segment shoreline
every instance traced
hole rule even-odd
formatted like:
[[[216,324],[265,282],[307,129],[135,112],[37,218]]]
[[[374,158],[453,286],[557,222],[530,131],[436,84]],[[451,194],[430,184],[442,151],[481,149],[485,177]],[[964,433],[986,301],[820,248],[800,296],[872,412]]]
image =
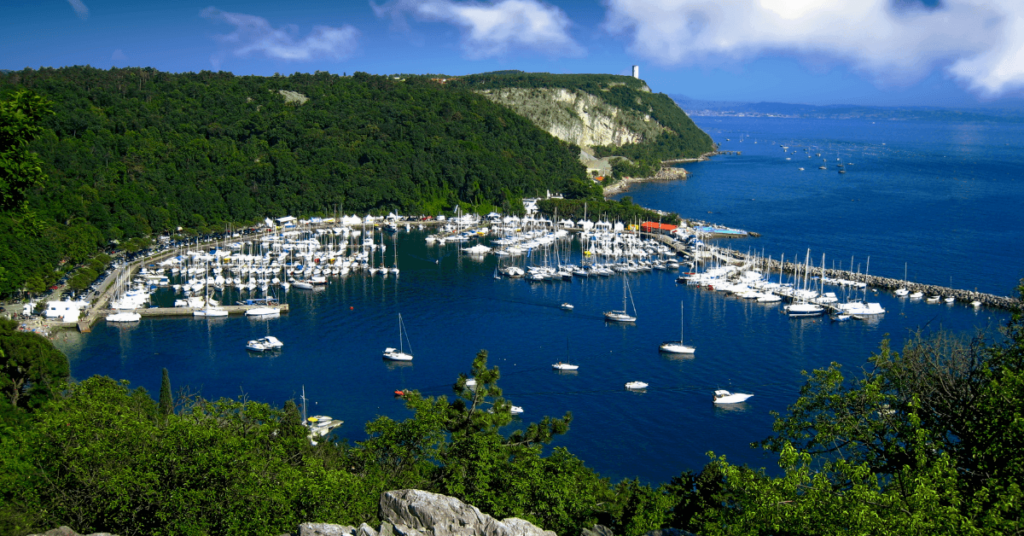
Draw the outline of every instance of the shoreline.
[[[654,176],[646,177],[625,177],[621,179],[613,184],[603,187],[602,194],[606,200],[608,197],[628,190],[629,185],[636,183],[658,181],[684,180],[688,178],[691,173],[683,168],[672,166],[676,164],[698,162],[703,162],[708,160],[713,156],[730,153],[727,151],[713,151],[694,158],[684,158],[665,160],[661,162],[662,167]]]

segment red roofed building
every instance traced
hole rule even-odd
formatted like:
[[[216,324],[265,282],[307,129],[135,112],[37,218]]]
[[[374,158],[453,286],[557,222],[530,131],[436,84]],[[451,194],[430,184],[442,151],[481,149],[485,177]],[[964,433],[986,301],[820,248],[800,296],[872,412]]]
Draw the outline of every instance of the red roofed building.
[[[678,226],[669,224],[665,224],[654,222],[645,222],[641,224],[641,231],[648,233],[668,234],[670,233],[678,228]]]

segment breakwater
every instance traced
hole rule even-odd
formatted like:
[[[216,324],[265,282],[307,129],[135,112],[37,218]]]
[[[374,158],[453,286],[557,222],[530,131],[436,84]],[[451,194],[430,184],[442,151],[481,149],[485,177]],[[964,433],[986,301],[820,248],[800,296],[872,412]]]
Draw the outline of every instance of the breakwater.
[[[981,306],[1009,310],[1022,307],[1021,299],[943,286],[910,282],[899,279],[864,274],[843,270],[819,267],[809,269],[813,278],[823,276],[829,279],[851,281],[855,283],[863,283],[872,288],[889,291],[905,288],[911,293],[920,292],[925,296],[953,297],[956,301],[966,303],[980,302]],[[803,272],[805,268],[802,263],[786,262],[782,263],[778,260],[757,258],[732,249],[713,246],[708,248],[708,254],[721,261],[737,265],[750,264],[768,274],[782,272],[792,274]],[[682,254],[693,258],[693,253],[682,242],[665,235],[650,235]]]

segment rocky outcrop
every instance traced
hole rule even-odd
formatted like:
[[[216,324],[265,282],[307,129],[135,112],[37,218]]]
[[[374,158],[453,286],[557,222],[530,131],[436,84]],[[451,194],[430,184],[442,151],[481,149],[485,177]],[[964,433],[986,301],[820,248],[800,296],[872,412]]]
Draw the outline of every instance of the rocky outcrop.
[[[298,536],[558,536],[555,532],[542,529],[528,521],[517,518],[507,518],[500,521],[482,512],[477,508],[453,497],[412,489],[384,492],[380,499],[380,518],[384,520],[378,531],[364,522],[357,528],[350,526],[325,523],[303,523],[298,528]],[[581,536],[616,536],[610,528],[596,524],[592,529],[583,529]],[[28,536],[83,536],[68,527],[64,526],[44,533]],[[688,532],[676,529],[664,529],[650,532],[643,536],[695,536]],[[113,536],[107,533],[96,533],[88,536]]]
[[[560,88],[504,88],[479,91],[487,98],[510,108],[559,139],[584,147],[613,145],[620,146],[655,138],[660,132],[669,130],[646,114],[633,110],[624,110],[608,104],[598,96],[583,91]]]
[[[477,508],[454,498],[419,490],[408,489],[386,492],[381,496],[380,503],[381,518],[393,524],[395,533],[401,536],[558,536],[553,532],[544,530],[527,521],[516,518],[508,518],[500,521],[482,512]]]
[[[299,536],[352,536],[356,529],[351,526],[347,526],[324,523],[304,523],[299,526]]]
[[[53,529],[41,534],[32,534],[28,536],[84,536],[67,526],[62,526],[58,528]],[[93,533],[86,536],[114,536],[109,533]]]

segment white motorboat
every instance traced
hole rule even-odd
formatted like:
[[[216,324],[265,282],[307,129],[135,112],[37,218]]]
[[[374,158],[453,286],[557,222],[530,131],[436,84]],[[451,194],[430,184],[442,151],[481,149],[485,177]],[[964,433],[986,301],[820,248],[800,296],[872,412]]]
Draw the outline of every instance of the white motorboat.
[[[681,317],[681,322],[680,339],[677,341],[671,341],[663,342],[659,347],[660,352],[672,354],[694,354],[696,347],[685,345],[683,341],[684,339],[683,335],[684,331],[683,320],[683,302],[680,303]]]
[[[560,307],[562,310],[571,311],[574,309],[574,305],[570,303],[566,302],[561,304]]]
[[[649,386],[647,383],[640,381],[630,381],[625,384],[625,388],[629,390],[640,390],[645,389]]]
[[[628,315],[627,302],[628,286],[625,274],[623,274],[623,302],[622,309],[604,312],[604,316],[607,321],[625,323],[636,322],[635,309],[634,305],[634,315]]]
[[[923,292],[919,291],[918,291],[911,293],[909,296],[910,299],[921,299],[923,296]]]
[[[971,302],[972,307],[977,308],[981,307],[982,303],[982,302],[978,300],[975,300]]]
[[[552,365],[554,370],[563,371],[575,371],[579,369],[579,365],[575,365],[561,362],[558,362]]]
[[[262,352],[276,350],[283,347],[283,343],[275,337],[271,336],[267,336],[262,338],[248,341],[246,346],[247,350]]]
[[[837,308],[840,314],[846,314],[856,316],[868,316],[884,314],[886,311],[879,303],[875,302],[861,303],[863,302],[850,302],[837,305]]]
[[[311,290],[314,288],[312,283],[307,281],[303,281],[298,280],[291,284],[298,289]]]
[[[225,317],[229,315],[228,311],[215,307],[212,306],[193,311],[193,317],[205,317],[209,318],[218,317]]]
[[[955,298],[951,296],[944,298],[944,302],[947,303],[953,303],[955,300]]]
[[[392,361],[411,361],[413,358],[413,354],[404,352],[404,344],[408,337],[404,327],[404,325],[400,312],[398,316],[399,324],[400,346],[398,349],[391,347],[386,347],[383,353],[383,358]],[[411,342],[410,344],[410,353],[411,351]]]
[[[135,322],[140,321],[141,317],[140,313],[130,312],[122,312],[109,315],[105,318],[107,322],[122,323]]]
[[[796,303],[786,306],[785,309],[786,313],[791,317],[801,317],[818,316],[824,314],[824,308],[818,305],[811,303]]]
[[[523,413],[524,413],[524,411],[522,407],[513,405],[510,408],[510,413],[513,415],[519,415]]]
[[[245,315],[251,317],[256,317],[269,316],[280,315],[280,309],[272,307],[256,307],[251,309],[246,310]]]
[[[729,404],[740,403],[745,401],[754,395],[753,394],[737,393],[731,393],[726,390],[716,390],[714,393],[714,404]]]

